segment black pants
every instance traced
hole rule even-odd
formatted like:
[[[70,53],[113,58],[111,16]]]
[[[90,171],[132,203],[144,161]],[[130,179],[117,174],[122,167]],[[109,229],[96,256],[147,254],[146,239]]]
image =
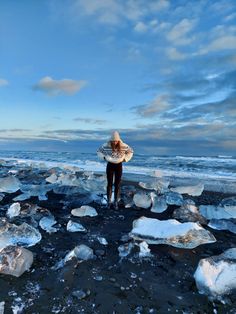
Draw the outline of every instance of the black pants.
[[[115,176],[115,180],[114,184],[115,186],[114,197],[115,201],[118,201],[119,196],[120,186],[122,174],[122,163],[116,164],[114,164],[109,162],[108,161],[106,170],[107,178],[107,192],[108,200],[112,199],[111,198],[112,191],[113,179]]]

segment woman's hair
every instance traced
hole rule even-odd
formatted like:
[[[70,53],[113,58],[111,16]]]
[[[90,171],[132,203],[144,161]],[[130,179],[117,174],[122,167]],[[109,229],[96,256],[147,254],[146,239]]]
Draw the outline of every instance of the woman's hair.
[[[112,151],[120,151],[121,149],[121,143],[119,140],[116,144],[114,141],[110,141],[110,146],[111,144]]]

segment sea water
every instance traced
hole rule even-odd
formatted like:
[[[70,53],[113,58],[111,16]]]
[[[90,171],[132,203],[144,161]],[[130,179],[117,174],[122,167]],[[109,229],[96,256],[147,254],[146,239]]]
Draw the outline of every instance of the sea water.
[[[169,179],[173,185],[183,185],[196,184],[200,182],[204,183],[206,188],[209,190],[224,192],[235,193],[236,189],[236,156],[160,156],[135,154],[130,163],[123,163],[124,175],[127,179],[138,181],[148,180],[152,176],[163,177]],[[11,160],[17,164],[22,163],[32,164],[30,165],[36,167],[43,162],[47,168],[54,167],[75,166],[80,168],[81,170],[97,172],[104,172],[106,168],[106,162],[98,160],[96,153],[64,152],[45,152],[23,151],[0,151],[0,159]]]

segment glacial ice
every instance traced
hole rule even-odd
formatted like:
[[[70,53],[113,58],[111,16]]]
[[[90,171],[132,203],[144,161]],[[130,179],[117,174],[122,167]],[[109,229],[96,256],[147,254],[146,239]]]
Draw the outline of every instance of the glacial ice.
[[[56,183],[58,179],[57,175],[54,173],[48,177],[44,180],[47,180],[45,181],[51,183],[52,184]]]
[[[168,187],[170,182],[163,179],[156,179],[156,178],[146,182],[139,182],[139,186],[140,186],[145,189],[150,190],[154,190],[159,193],[164,193],[168,191]]]
[[[169,205],[174,205],[181,206],[183,203],[183,199],[182,195],[176,192],[168,192],[165,194],[166,198],[166,203]]]
[[[135,243],[130,242],[128,243],[124,243],[126,244],[121,245],[118,247],[119,255],[122,258],[128,256],[131,252],[135,245],[133,244]]]
[[[8,223],[5,218],[0,218],[0,249],[4,248],[10,245],[17,245],[29,247],[34,245],[40,241],[42,237],[39,231],[26,223],[24,223],[19,226],[12,224]]]
[[[86,245],[82,244],[78,246],[77,246],[65,256],[64,261],[65,263],[75,257],[76,258],[80,260],[87,260],[94,259],[94,257],[95,257],[92,249]]]
[[[0,178],[0,192],[11,193],[13,193],[20,189],[21,185],[20,181],[15,177],[13,176],[7,176],[9,177]]]
[[[201,214],[207,219],[209,220],[212,219],[227,219],[236,218],[236,207],[229,207],[225,206],[225,207],[210,205],[200,205],[199,209]]]
[[[3,193],[0,193],[0,203],[2,201],[5,196]]]
[[[222,300],[223,295],[228,295],[234,292],[236,288],[236,248],[232,248],[227,250],[223,253],[217,256],[213,256],[208,258],[201,259],[195,272],[194,275],[197,287],[200,293],[206,294],[210,296],[210,298],[215,299]]]
[[[109,244],[108,243],[107,240],[103,237],[99,237],[99,235],[97,238],[100,244],[105,245],[105,246]]]
[[[150,194],[144,193],[135,193],[133,197],[133,201],[136,206],[140,208],[145,208],[145,209],[149,208],[152,204],[152,200]]]
[[[22,185],[21,188],[20,188],[23,193],[23,194],[33,196],[31,197],[35,196],[38,197],[39,200],[46,200],[48,199],[46,195],[46,193],[52,190],[52,186],[49,183],[48,185],[44,184],[38,185],[28,184],[26,185]]]
[[[0,303],[0,314],[4,314],[4,312],[5,302],[3,301],[1,302]]]
[[[7,215],[10,219],[19,215],[20,213],[21,207],[20,203],[16,202],[18,203],[14,203],[8,208],[7,213]]]
[[[165,195],[157,195],[156,193],[152,192],[150,194],[152,202],[151,212],[160,213],[164,212],[168,207],[168,205],[166,203],[166,199]]]
[[[13,197],[13,201],[22,201],[30,198],[31,197],[30,193],[25,193],[21,194],[17,196],[14,198]]]
[[[140,252],[139,253],[139,257],[150,257],[151,255],[149,247],[147,242],[145,241],[141,241],[143,242],[139,243]]]
[[[180,186],[169,189],[174,192],[176,192],[182,194],[187,194],[193,196],[200,196],[202,193],[204,189],[204,185],[201,183],[198,184],[193,186]]]
[[[236,234],[236,219],[211,219],[209,223],[208,222],[208,226],[212,228],[212,229],[221,230],[227,230],[235,234]]]
[[[196,205],[192,204],[192,201],[190,200],[184,200],[184,202],[182,206],[176,209],[175,210],[173,213],[173,217],[176,219],[181,221],[182,222],[198,222],[201,224],[207,224],[207,220],[201,215]]]
[[[80,217],[87,216],[93,217],[98,215],[98,214],[95,208],[92,207],[87,205],[84,205],[79,208],[72,209],[71,214],[74,216]]]
[[[68,220],[70,221],[67,224],[67,231],[72,232],[84,232],[88,231],[79,223],[71,221],[73,220]]]
[[[0,251],[0,273],[5,274],[11,275],[17,277],[21,276],[25,271],[29,270],[33,262],[33,256],[32,252],[24,248],[15,246],[8,246],[1,250]]]
[[[55,225],[57,222],[54,217],[55,216],[49,215],[51,216],[42,217],[39,222],[40,227],[44,230],[49,233],[54,233],[58,231],[57,228],[54,228],[53,225]]]
[[[167,220],[161,221],[157,219],[149,218],[143,216],[133,222],[133,228],[129,235],[135,240],[143,240],[150,244],[165,244],[170,245],[176,247],[189,249],[194,248],[202,244],[208,243],[212,243],[216,241],[215,237],[208,231],[201,227],[199,224],[190,222],[185,223],[181,223],[174,219]]]

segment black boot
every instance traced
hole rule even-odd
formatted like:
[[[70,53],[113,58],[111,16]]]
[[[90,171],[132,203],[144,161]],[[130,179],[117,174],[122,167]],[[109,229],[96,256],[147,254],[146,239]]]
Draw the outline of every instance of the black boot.
[[[114,202],[114,209],[117,210],[119,209],[118,203],[120,196],[120,191],[119,187],[115,189]]]
[[[112,187],[107,187],[107,208],[110,209],[111,208],[111,204],[112,192]]]

